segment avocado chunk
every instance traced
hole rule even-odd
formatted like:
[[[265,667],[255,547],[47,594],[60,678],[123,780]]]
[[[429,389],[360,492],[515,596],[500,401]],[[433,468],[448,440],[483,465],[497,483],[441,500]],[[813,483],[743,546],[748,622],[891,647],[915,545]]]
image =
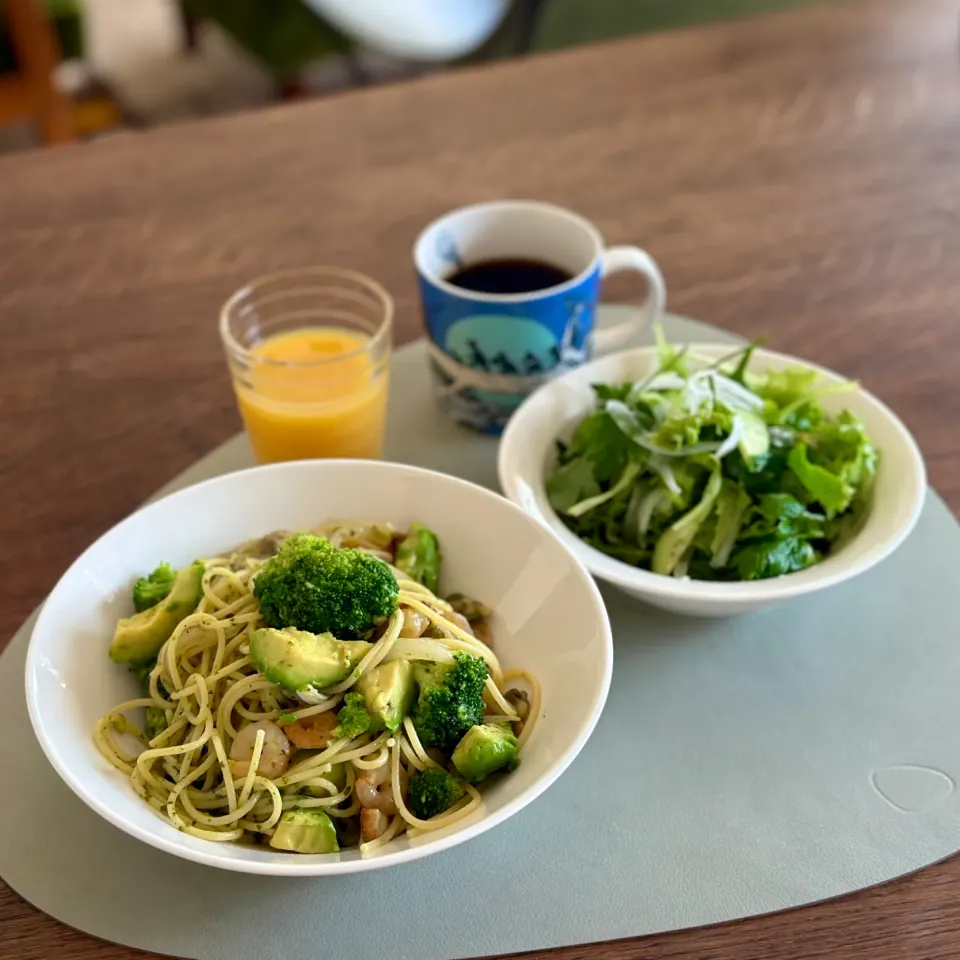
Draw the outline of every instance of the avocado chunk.
[[[282,815],[270,840],[270,846],[277,849],[306,854],[320,854],[338,852],[339,846],[336,830],[329,816],[319,809],[294,809],[286,812]]]
[[[452,754],[452,761],[456,769],[467,782],[477,783],[498,770],[513,770],[520,764],[517,755],[517,739],[505,724],[474,725],[458,743]]]
[[[341,641],[329,633],[316,634],[288,627],[283,629],[261,628],[251,633],[250,654],[256,669],[273,683],[285,690],[293,692],[307,688],[321,689],[344,680],[373,646],[366,641]]]
[[[180,622],[195,610],[202,596],[202,582],[205,565],[199,561],[178,571],[168,596],[157,604],[130,617],[119,619],[109,653],[111,659],[116,662],[135,662],[155,659],[164,644]]]
[[[410,660],[398,659],[380,665],[362,675],[355,685],[355,689],[364,696],[366,710],[375,720],[374,729],[397,730],[410,711],[415,693],[414,668]]]

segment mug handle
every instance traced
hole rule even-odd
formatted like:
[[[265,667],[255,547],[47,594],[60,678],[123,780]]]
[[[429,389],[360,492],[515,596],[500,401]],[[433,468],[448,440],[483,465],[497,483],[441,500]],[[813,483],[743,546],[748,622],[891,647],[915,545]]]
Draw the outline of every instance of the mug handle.
[[[594,331],[594,347],[597,354],[608,353],[624,346],[639,334],[650,327],[662,317],[666,301],[666,285],[659,268],[653,258],[643,250],[634,246],[614,246],[605,250],[602,257],[601,270],[602,278],[621,271],[631,270],[643,274],[647,279],[650,291],[644,304],[635,311],[631,319],[611,327]]]

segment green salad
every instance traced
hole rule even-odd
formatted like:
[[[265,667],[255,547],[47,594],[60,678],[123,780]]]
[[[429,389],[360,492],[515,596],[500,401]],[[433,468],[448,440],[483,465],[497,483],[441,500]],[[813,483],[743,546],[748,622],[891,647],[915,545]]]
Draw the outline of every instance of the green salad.
[[[821,407],[825,394],[855,389],[856,383],[826,384],[813,369],[798,367],[756,373],[749,369],[756,343],[713,362],[667,343],[657,330],[658,369],[643,381],[593,385],[597,409],[579,422],[568,442],[558,441],[557,464],[547,478],[547,497],[565,524],[583,541],[620,561],[664,575],[707,580],[756,580],[796,572],[819,562],[856,532],[869,504],[879,456],[861,421],[847,410],[833,416]]]

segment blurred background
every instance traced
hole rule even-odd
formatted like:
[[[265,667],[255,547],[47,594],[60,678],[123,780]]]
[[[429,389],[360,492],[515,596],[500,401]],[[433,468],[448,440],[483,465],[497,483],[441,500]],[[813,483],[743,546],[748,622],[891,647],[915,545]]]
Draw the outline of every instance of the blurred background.
[[[390,82],[420,74],[712,20],[749,16],[817,0],[0,0],[0,152],[119,134],[156,125],[261,106],[282,100],[327,95],[353,87]]]

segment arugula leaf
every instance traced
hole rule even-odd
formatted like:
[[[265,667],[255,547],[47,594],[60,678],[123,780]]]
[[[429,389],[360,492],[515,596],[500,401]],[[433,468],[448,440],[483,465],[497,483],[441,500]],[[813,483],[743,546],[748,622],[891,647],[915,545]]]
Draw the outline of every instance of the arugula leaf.
[[[743,538],[761,538],[771,536],[785,537],[798,536],[807,539],[824,539],[824,515],[810,511],[799,500],[787,493],[768,493],[759,497],[751,512],[750,522],[743,532]]]
[[[628,490],[638,476],[640,469],[639,463],[630,463],[625,469],[621,477],[615,485],[611,487],[608,491],[591,496],[567,508],[565,512],[572,517],[580,517],[611,499]]]
[[[829,518],[842,512],[849,506],[855,491],[851,485],[828,469],[812,463],[808,459],[806,443],[798,443],[790,452],[787,462],[790,469],[810,495],[824,507]]]
[[[612,482],[622,474],[633,446],[630,441],[620,430],[605,410],[601,410],[585,418],[577,428],[570,442],[566,455],[568,460],[578,456],[587,459],[592,465],[594,478],[601,485]]]
[[[604,401],[612,399],[626,402],[632,388],[631,383],[626,383],[618,385],[598,384],[591,385],[594,392],[599,400]]]
[[[798,537],[788,537],[781,539],[760,540],[746,544],[733,555],[732,562],[741,580],[755,580],[779,576],[804,569],[814,564],[819,558],[811,543]]]
[[[658,355],[659,365],[658,374],[672,371],[686,377],[689,371],[685,361],[685,357],[688,351],[688,347],[674,348],[666,339],[662,326],[655,323],[653,331]]]
[[[754,496],[781,491],[783,487],[783,479],[786,471],[789,448],[771,445],[764,456],[753,457],[746,461],[738,450],[724,459],[724,469],[728,476],[738,481],[749,495]]]
[[[608,555],[635,566],[648,565],[652,554],[651,550],[627,544],[609,544],[597,539],[584,538],[588,544]]]
[[[744,351],[739,363],[735,369],[730,375],[730,379],[745,386],[745,377],[748,366],[754,351],[763,343],[762,339],[756,339],[750,343]]]
[[[595,478],[591,462],[583,457],[569,462],[555,470],[546,480],[546,493],[551,506],[559,513],[566,513],[571,507],[589,497],[594,496],[601,490]]]
[[[760,516],[771,521],[791,520],[804,517],[811,517],[815,516],[808,511],[803,504],[789,494],[779,493],[762,494],[758,499],[756,509]]]

